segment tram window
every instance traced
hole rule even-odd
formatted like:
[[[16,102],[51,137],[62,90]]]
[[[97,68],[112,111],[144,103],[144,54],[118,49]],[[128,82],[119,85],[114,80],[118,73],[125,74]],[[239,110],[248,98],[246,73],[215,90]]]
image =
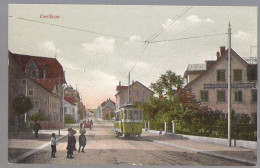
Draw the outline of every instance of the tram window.
[[[119,118],[119,120],[123,119],[123,111],[120,111]]]
[[[127,115],[128,113],[127,118],[128,119],[132,120],[133,118],[133,110],[128,110],[128,111]]]
[[[124,110],[123,117],[123,119],[127,119],[127,110]]]
[[[134,113],[134,118],[135,120],[139,120],[139,111],[135,110]]]

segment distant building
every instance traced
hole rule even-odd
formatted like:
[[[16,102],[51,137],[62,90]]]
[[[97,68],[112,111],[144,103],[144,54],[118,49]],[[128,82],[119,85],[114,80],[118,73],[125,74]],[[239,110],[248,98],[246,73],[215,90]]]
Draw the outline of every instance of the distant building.
[[[151,96],[152,98],[155,93],[152,90],[148,88],[139,82],[138,81],[134,81],[130,86],[130,93],[129,98],[130,96],[130,102],[128,103],[132,104],[135,102],[147,102]],[[116,96],[116,107],[117,109],[127,104],[128,98],[128,86],[121,86],[121,82],[119,82],[119,84],[116,89],[117,93],[115,96]]]
[[[221,111],[227,114],[228,89],[227,91],[228,71],[228,58],[228,50],[225,49],[225,47],[220,47],[220,52],[217,52],[217,59],[212,61],[206,61],[206,64],[198,66],[189,65],[184,75],[184,79],[185,77],[188,84],[184,87],[190,89],[194,93],[197,100],[201,101],[202,105],[208,106],[212,109],[216,109]],[[250,121],[255,120],[257,109],[257,65],[255,59],[251,58],[242,58],[231,48],[231,80],[232,90],[231,95],[232,101],[232,108],[236,114],[240,114],[244,113],[254,118]]]
[[[80,121],[79,120],[78,111],[77,103],[76,105],[74,97],[64,97],[64,103],[63,101],[64,114],[70,115],[74,120],[76,122]]]
[[[113,102],[110,98],[105,101],[101,103],[99,111],[100,113],[100,118],[105,119],[110,119],[114,117],[114,113],[116,109],[116,107],[115,102]]]
[[[62,84],[66,83],[63,69],[61,65],[56,58],[52,58],[32,56],[19,54],[16,54],[9,52],[9,77],[8,86],[9,97],[8,97],[10,104],[20,93],[29,97],[33,104],[33,108],[26,113],[26,121],[37,112],[41,113],[45,118],[45,120],[52,121],[61,121],[61,113],[62,89]],[[10,105],[9,108],[9,122],[14,123],[17,119],[14,111]]]

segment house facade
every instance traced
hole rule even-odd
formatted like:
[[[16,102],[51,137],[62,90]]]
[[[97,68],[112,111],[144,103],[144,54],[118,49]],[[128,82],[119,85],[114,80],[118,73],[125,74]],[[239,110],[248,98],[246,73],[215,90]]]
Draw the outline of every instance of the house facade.
[[[155,93],[152,90],[148,88],[139,82],[134,80],[130,86],[129,104],[132,104],[136,102],[147,102],[149,99],[151,96],[152,98]],[[123,106],[126,105],[127,105],[128,97],[128,86],[122,86],[120,81],[119,84],[116,89],[117,93],[115,96],[116,96],[116,109],[118,109]]]
[[[191,69],[187,69],[183,77],[186,78],[187,84],[185,87],[191,90],[194,94],[197,100],[198,100],[204,105],[210,107],[208,108],[219,110],[227,114],[228,108],[228,92],[227,88],[228,76],[228,50],[225,49],[225,47],[220,47],[220,52],[217,52],[217,59],[213,61],[206,61],[205,65],[201,68],[196,68],[192,69],[197,73],[193,73]],[[245,113],[252,117],[256,117],[257,107],[257,64],[250,62],[246,58],[242,58],[231,48],[231,98],[232,110],[234,110],[236,114],[240,114]]]
[[[29,97],[34,107],[24,115],[24,120],[27,121],[31,117],[37,112],[38,112],[43,116],[46,121],[61,122],[61,116],[62,88],[62,84],[66,83],[64,74],[63,69],[59,62],[54,58],[39,57],[19,54],[16,54],[9,52],[9,88],[9,98],[8,96],[9,104],[9,122],[12,123],[16,122],[17,118],[13,109],[12,108],[11,103],[18,95],[22,94]]]
[[[114,113],[116,109],[116,105],[114,101],[113,102],[110,98],[106,100],[107,101],[102,102],[99,109],[100,111],[100,118],[105,119],[110,119],[114,117]]]
[[[77,103],[76,105],[74,97],[64,97],[63,106],[64,110],[64,114],[71,116],[74,120],[76,122],[80,121],[79,120],[78,111]]]

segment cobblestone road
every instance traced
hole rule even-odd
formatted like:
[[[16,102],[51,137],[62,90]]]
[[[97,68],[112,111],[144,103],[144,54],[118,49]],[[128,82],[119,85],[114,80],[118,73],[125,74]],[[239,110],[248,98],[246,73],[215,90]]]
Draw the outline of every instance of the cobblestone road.
[[[51,152],[50,146],[45,148],[25,159],[20,162],[24,163],[51,164],[53,163],[58,164],[106,164],[117,165],[121,164],[134,165],[189,165],[199,166],[201,165],[214,166],[246,166],[243,164],[232,161],[201,154],[172,147],[166,146],[143,140],[138,141],[134,139],[127,139],[117,138],[114,133],[113,128],[112,122],[108,121],[104,121],[94,120],[94,130],[92,131],[87,130],[87,145],[85,149],[85,153],[79,153],[74,151],[74,159],[66,159],[66,138],[57,143],[57,152],[56,154],[57,158],[50,158]],[[79,132],[76,137],[78,141]],[[76,147],[78,148],[78,142]]]

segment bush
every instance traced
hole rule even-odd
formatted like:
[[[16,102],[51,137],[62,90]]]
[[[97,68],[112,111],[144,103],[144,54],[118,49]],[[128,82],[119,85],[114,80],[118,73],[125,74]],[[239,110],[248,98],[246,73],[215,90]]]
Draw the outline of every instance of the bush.
[[[64,123],[67,124],[71,124],[75,123],[74,119],[70,116],[68,115],[64,115]]]

